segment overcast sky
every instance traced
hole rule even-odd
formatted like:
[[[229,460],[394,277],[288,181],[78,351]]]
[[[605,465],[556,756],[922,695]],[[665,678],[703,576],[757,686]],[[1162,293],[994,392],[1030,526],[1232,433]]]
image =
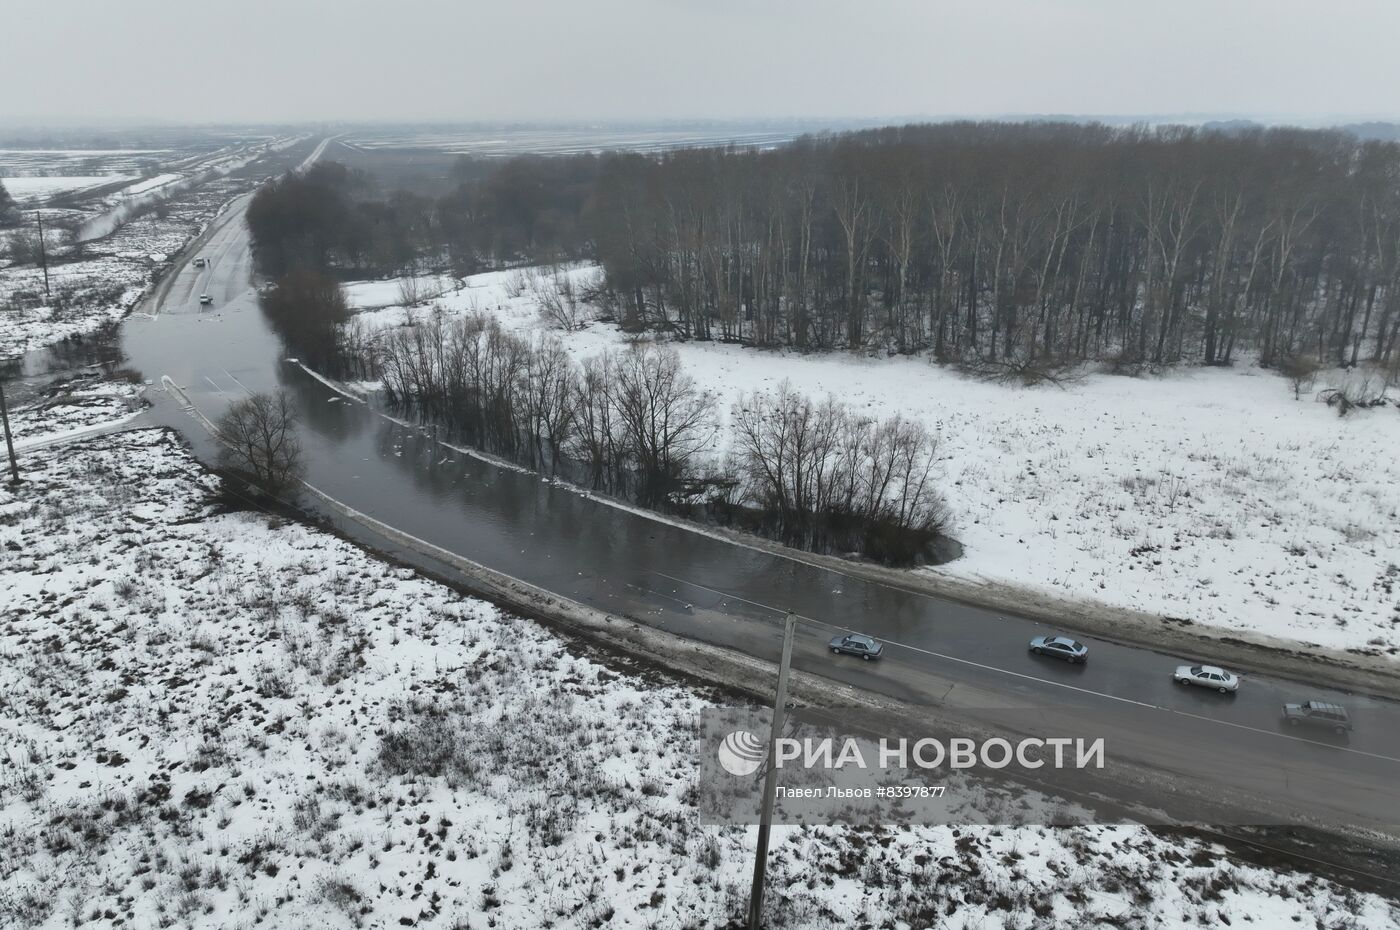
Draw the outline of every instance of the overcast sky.
[[[179,121],[488,120],[1049,114],[1244,114],[1279,117],[1400,117],[1400,3],[1395,0],[500,0],[67,0],[5,0],[0,39],[0,120],[158,119]]]

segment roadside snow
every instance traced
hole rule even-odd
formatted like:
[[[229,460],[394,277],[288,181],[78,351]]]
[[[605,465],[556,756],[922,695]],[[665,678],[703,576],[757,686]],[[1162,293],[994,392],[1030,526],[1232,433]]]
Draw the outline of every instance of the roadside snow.
[[[152,177],[133,185],[123,188],[118,195],[123,198],[134,196],[155,190],[183,179],[186,176],[178,173],[167,173]]]
[[[753,845],[752,832],[700,826],[694,810],[694,719],[709,699],[662,678],[618,674],[536,625],[377,560],[327,533],[255,514],[217,512],[205,496],[216,485],[168,431],[142,429],[35,454],[19,493],[0,484],[0,601],[12,605],[0,627],[0,733],[0,925],[53,928],[97,921],[133,926],[695,927],[720,925],[743,912]],[[1097,924],[1313,926],[1344,918],[1357,928],[1400,927],[1393,903],[1309,876],[1230,863],[1219,849],[1134,828],[813,828],[775,829],[770,880],[773,925],[806,927],[1074,928]]]
[[[1235,631],[1243,630],[1331,647],[1397,655],[1400,649],[1400,416],[1392,406],[1342,417],[1307,395],[1295,401],[1284,379],[1255,367],[1186,370],[1138,378],[1091,374],[1062,386],[1019,387],[974,380],[920,358],[875,358],[839,353],[805,355],[709,343],[671,343],[698,384],[715,395],[722,419],[742,394],[775,389],[784,381],[815,398],[829,395],[874,418],[898,414],[923,421],[941,434],[945,465],[941,485],[952,506],[966,557],[926,572],[995,584],[1011,584]],[[547,328],[533,291],[550,283],[548,269],[478,274],[432,303],[447,312],[492,311],[508,328],[527,333]],[[626,345],[618,328],[598,323],[562,336],[577,359]],[[404,308],[387,308],[358,315],[370,327],[404,325]],[[561,272],[580,284],[597,271],[573,266]],[[723,460],[727,441],[722,430],[711,457]]]
[[[77,381],[55,387],[42,398],[10,410],[10,420],[16,450],[21,451],[62,442],[100,431],[108,431],[130,422],[144,412],[146,402],[140,398],[145,387],[129,382],[92,382]]]

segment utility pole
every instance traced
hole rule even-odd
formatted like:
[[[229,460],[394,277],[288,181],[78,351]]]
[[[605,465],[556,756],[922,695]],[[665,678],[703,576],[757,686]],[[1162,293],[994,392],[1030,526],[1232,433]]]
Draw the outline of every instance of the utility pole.
[[[11,483],[16,483],[20,481],[16,458],[3,388],[3,380],[0,380],[0,421],[3,421],[3,426],[8,454],[11,476]]]
[[[768,767],[765,777],[747,929],[760,930],[767,858],[777,780],[777,740],[783,732],[786,704],[786,695],[796,621],[794,613],[790,610],[786,613],[782,651],[768,752]]]
[[[46,305],[51,303],[50,288],[46,256],[46,247],[44,233],[42,223],[42,216],[41,211],[35,210],[38,227],[39,241],[41,256],[41,264],[44,276]]]

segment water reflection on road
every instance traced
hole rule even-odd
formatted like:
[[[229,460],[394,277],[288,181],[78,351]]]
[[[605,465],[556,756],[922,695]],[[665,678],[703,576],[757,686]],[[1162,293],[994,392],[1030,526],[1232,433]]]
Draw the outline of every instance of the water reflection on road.
[[[1037,706],[1082,706],[1107,715],[1128,739],[1141,740],[1142,758],[1174,766],[1183,748],[1178,738],[1158,738],[1161,714],[1188,725],[1193,747],[1229,757],[1245,732],[1259,741],[1246,763],[1221,767],[1220,780],[1238,788],[1303,759],[1276,735],[1279,704],[1302,697],[1345,701],[1359,725],[1347,749],[1382,754],[1362,760],[1385,771],[1368,772],[1362,789],[1333,793],[1357,810],[1375,811],[1376,785],[1394,785],[1389,758],[1400,758],[1400,728],[1393,726],[1394,706],[1385,702],[1263,678],[1251,678],[1237,700],[1181,691],[1169,679],[1175,657],[1089,638],[1094,661],[1075,669],[1047,668],[1025,652],[1028,636],[1049,631],[1039,623],[887,586],[718,539],[604,503],[585,492],[477,459],[439,443],[429,430],[395,421],[370,404],[349,400],[288,361],[256,304],[245,229],[236,214],[201,249],[213,261],[210,271],[180,270],[154,316],[133,316],[121,327],[119,361],[153,382],[148,422],[171,425],[188,438],[200,457],[211,462],[216,452],[208,434],[159,383],[168,375],[210,419],[247,392],[286,388],[296,401],[311,485],[345,505],[433,545],[581,603],[765,658],[777,657],[781,611],[787,607],[825,624],[804,626],[795,666],[898,696],[936,700],[970,693]],[[901,645],[881,666],[834,664],[823,644],[837,629],[856,629]],[[353,537],[395,552],[400,550],[376,532],[333,512],[326,517]],[[195,297],[206,290],[218,297],[212,310],[202,310]],[[432,559],[404,552],[418,564],[437,568]],[[1359,776],[1356,756],[1338,762]],[[939,694],[930,699],[929,679],[939,683]]]

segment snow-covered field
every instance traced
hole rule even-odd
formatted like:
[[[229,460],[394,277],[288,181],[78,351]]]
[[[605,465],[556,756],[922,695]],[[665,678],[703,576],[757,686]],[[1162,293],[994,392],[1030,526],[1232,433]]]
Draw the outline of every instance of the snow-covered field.
[[[15,448],[20,451],[77,437],[97,430],[108,429],[127,423],[141,414],[147,405],[141,396],[145,386],[125,381],[97,381],[89,379],[76,379],[50,387],[43,396],[10,408],[10,420]]]
[[[179,156],[178,150],[163,148],[7,148],[0,148],[0,176],[23,177],[74,175],[136,175],[152,163],[163,163]]]
[[[710,699],[653,674],[642,677],[607,667],[541,627],[371,557],[326,533],[257,514],[218,512],[206,498],[215,483],[168,432],[148,428],[32,453],[20,489],[0,486],[0,649],[0,926],[379,927],[715,927],[743,912],[753,840],[748,831],[700,826],[694,811],[694,717]],[[1130,827],[1065,829],[821,828],[776,830],[770,881],[774,927],[1027,928],[1257,926],[1395,928],[1400,919],[1394,903],[1310,876],[1230,863],[1219,849]]]
[[[0,178],[0,182],[16,201],[21,204],[42,201],[59,194],[85,190],[129,179],[126,175],[105,175],[101,176],[16,177]]]
[[[405,294],[417,300],[430,300],[460,291],[460,282],[446,276],[422,276],[411,278],[349,282],[344,288],[348,304],[351,308],[361,311],[400,306],[404,303]]]
[[[773,389],[784,381],[815,398],[832,394],[861,413],[918,417],[940,433],[944,458],[941,486],[955,512],[955,534],[966,546],[965,558],[929,571],[961,579],[1021,586],[1235,631],[1248,631],[1333,647],[1396,655],[1400,646],[1400,412],[1393,406],[1339,416],[1309,394],[1295,401],[1287,381],[1260,368],[1191,369],[1137,378],[1092,374],[1062,386],[1022,387],[974,380],[920,358],[873,358],[840,353],[804,355],[692,341],[674,344],[691,376],[716,396],[721,417],[742,394]],[[509,271],[477,275],[433,303],[452,313],[489,310],[518,332],[543,328],[534,291],[551,285],[548,273]],[[616,327],[595,324],[563,337],[579,359],[626,343]],[[401,307],[359,314],[371,326],[402,325],[407,315]],[[595,272],[575,266],[563,273],[582,280]],[[722,430],[713,455],[722,460],[726,441]],[[392,282],[379,282],[379,294],[390,294]]]
[[[10,306],[0,310],[0,358],[17,355],[77,335],[89,332],[122,318],[141,300],[165,256],[162,252],[151,255],[104,256],[56,266],[50,270],[50,286],[61,300],[43,304],[43,277],[41,269],[31,266],[0,269],[0,298],[10,297]]]

